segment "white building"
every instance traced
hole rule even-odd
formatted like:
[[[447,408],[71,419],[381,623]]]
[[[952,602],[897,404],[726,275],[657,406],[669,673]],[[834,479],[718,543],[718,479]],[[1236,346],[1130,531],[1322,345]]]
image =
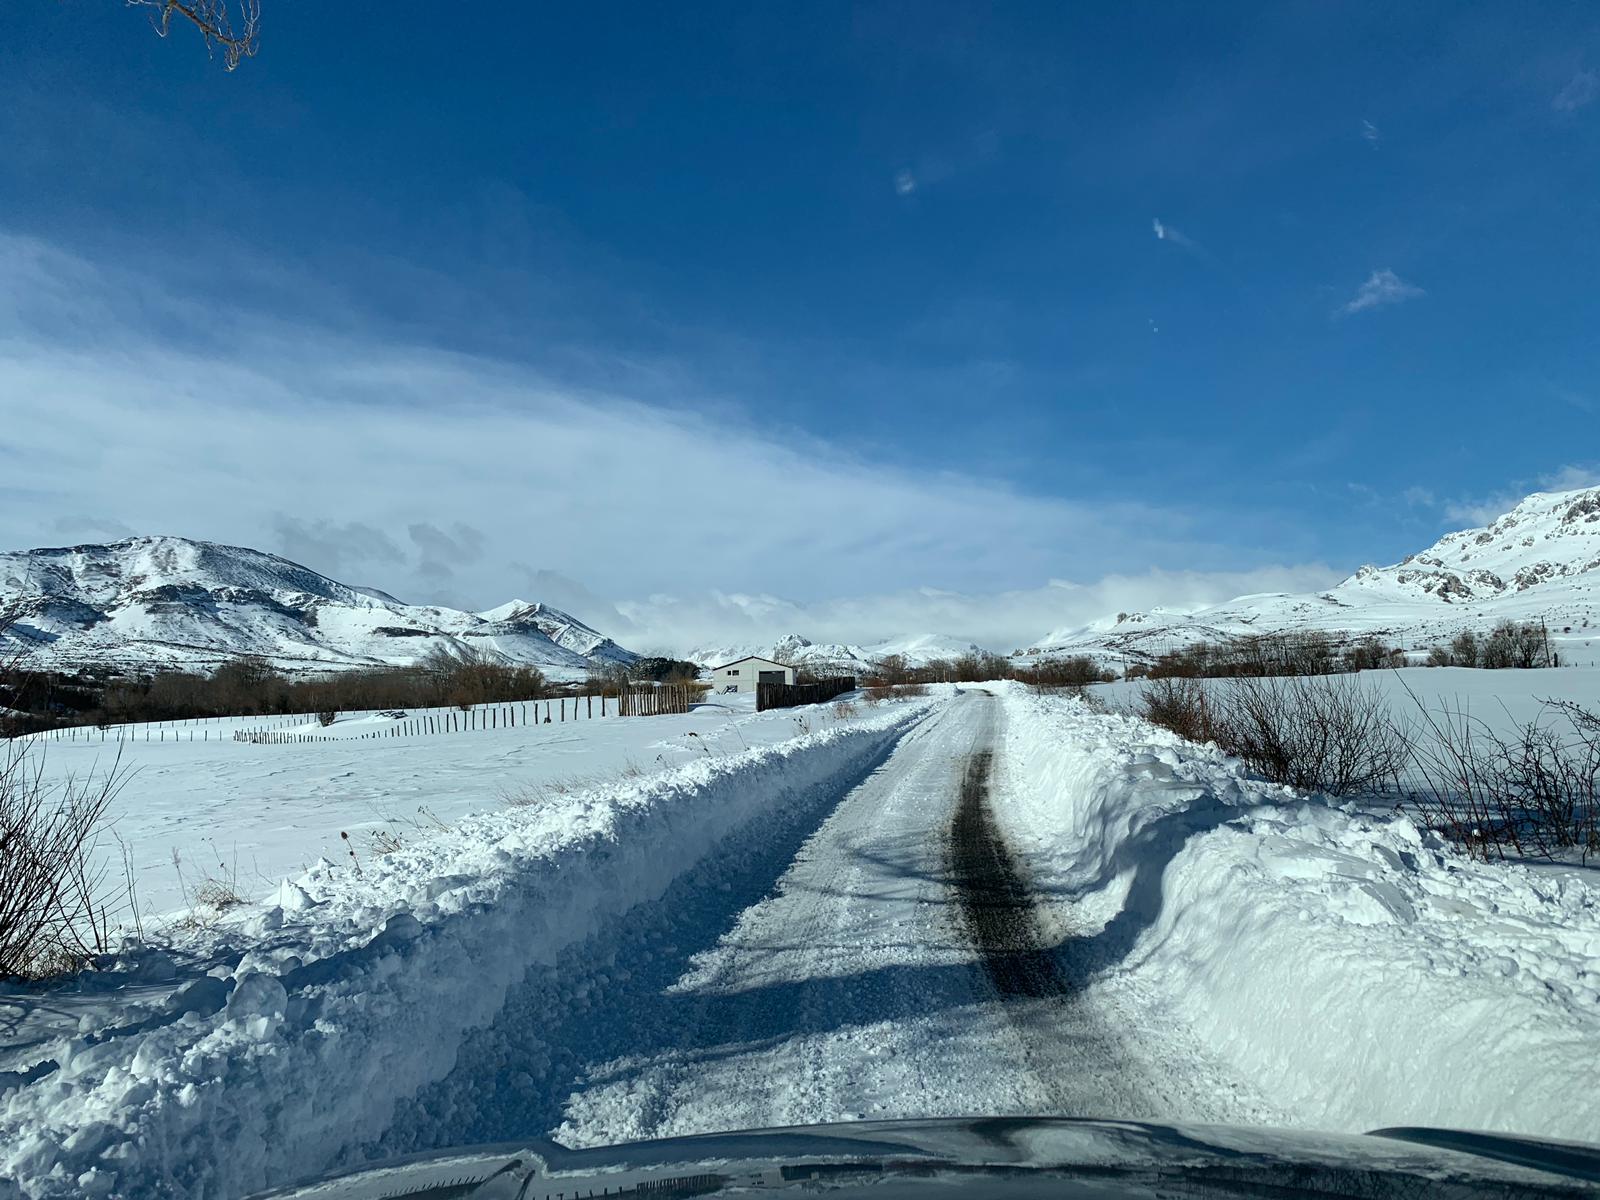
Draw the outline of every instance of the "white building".
[[[794,684],[796,680],[795,668],[769,660],[753,656],[749,656],[712,669],[712,689],[714,693],[728,693],[755,692],[759,682]]]

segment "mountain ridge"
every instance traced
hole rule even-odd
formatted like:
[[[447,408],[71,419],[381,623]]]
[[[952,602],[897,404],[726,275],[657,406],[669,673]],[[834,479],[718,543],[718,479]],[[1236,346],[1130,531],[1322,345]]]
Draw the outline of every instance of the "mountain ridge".
[[[1426,548],[1388,566],[1364,565],[1333,587],[1316,593],[1262,593],[1187,612],[1154,609],[1102,618],[1082,626],[1053,631],[1023,653],[1030,660],[1083,652],[1112,664],[1148,662],[1161,653],[1203,640],[1222,640],[1251,633],[1317,630],[1348,638],[1378,637],[1414,650],[1445,642],[1464,629],[1482,631],[1501,621],[1543,620],[1550,628],[1552,643],[1569,663],[1600,661],[1600,486],[1553,492],[1534,492],[1487,525],[1446,533]]]
[[[281,670],[304,671],[411,664],[438,650],[459,654],[472,650],[498,661],[536,666],[557,678],[576,678],[596,667],[633,661],[638,657],[577,618],[547,605],[518,601],[481,613],[403,603],[380,589],[347,585],[288,559],[246,547],[172,536],[160,535],[0,554],[0,610],[13,614],[16,623],[1,641],[24,647],[48,666],[147,672],[164,669],[204,670],[244,655],[260,655]]]

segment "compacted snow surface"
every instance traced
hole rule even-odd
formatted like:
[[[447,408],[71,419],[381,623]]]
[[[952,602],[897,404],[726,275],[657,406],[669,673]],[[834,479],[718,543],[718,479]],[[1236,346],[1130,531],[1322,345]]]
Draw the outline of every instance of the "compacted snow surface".
[[[1600,1120],[1591,1074],[1600,1044],[1600,890],[1585,872],[1471,865],[1410,824],[1247,780],[1233,762],[1134,720],[1002,684],[867,710],[800,736],[455,821],[363,866],[322,863],[213,926],[168,932],[171,945],[136,947],[77,987],[8,996],[14,1029],[0,1069],[0,1195],[227,1196],[400,1152],[533,1135],[577,1145],[740,1127],[871,1117],[1030,1112],[1355,1128],[1427,1122],[1595,1140]]]

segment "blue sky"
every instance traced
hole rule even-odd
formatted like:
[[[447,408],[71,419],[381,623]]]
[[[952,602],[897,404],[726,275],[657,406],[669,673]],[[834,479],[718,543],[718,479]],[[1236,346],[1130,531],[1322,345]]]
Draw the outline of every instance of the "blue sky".
[[[21,547],[137,529],[245,541],[411,598],[485,607],[535,587],[661,647],[785,631],[862,639],[924,629],[1018,644],[1109,608],[1196,602],[1260,587],[1315,586],[1367,561],[1391,561],[1535,488],[1590,481],[1600,454],[1600,12],[1591,5],[879,5],[509,6],[457,20],[437,8],[264,1],[261,53],[229,75],[185,29],[158,40],[138,12],[95,0],[17,5],[0,49],[0,404],[0,464],[13,466],[0,535]],[[574,500],[609,481],[644,502]]]

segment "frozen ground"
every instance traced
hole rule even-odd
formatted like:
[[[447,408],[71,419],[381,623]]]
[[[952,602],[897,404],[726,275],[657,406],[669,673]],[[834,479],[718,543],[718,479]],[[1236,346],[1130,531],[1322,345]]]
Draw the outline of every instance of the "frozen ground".
[[[547,1133],[574,1145],[790,1121],[1025,1110],[1352,1129],[1423,1122],[1596,1140],[1600,1111],[1591,1076],[1600,1044],[1600,889],[1588,874],[1469,865],[1401,818],[1381,819],[1244,779],[1230,761],[1136,721],[998,684],[872,711],[803,736],[453,821],[353,870],[338,858],[165,948],[137,948],[77,989],[12,993],[0,1079],[0,1194],[220,1196],[394,1153]],[[430,770],[420,738],[405,755],[419,774]]]

